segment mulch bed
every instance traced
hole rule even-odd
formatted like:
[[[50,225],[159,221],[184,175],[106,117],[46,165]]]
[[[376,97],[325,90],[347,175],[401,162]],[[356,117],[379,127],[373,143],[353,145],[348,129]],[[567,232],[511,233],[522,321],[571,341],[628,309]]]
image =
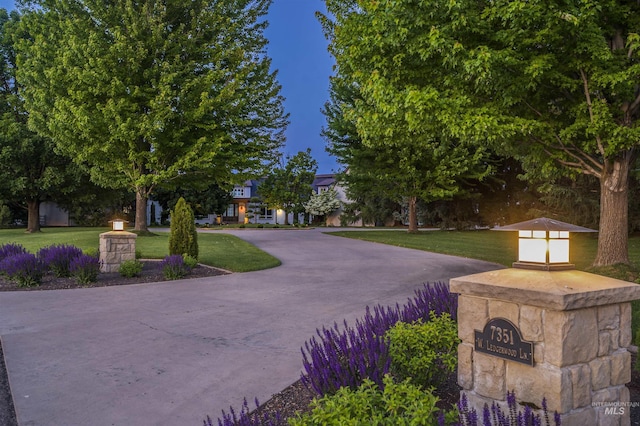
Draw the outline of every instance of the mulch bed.
[[[160,266],[160,261],[144,260],[143,262],[143,268],[140,276],[131,278],[123,277],[118,273],[99,273],[97,282],[85,286],[77,283],[74,278],[57,278],[50,274],[44,276],[41,286],[31,287],[18,287],[15,282],[4,279],[0,276],[0,291],[26,291],[55,290],[79,288],[90,287],[101,287],[166,281]],[[229,273],[222,270],[202,265],[197,265],[185,279],[223,275]]]

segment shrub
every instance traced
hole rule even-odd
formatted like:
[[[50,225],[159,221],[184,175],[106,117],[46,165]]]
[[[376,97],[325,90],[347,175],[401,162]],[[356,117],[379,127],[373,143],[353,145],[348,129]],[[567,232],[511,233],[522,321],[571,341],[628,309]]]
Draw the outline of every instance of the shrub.
[[[83,250],[83,254],[97,258],[99,258],[99,253],[98,249],[94,248],[91,248]]]
[[[384,389],[380,389],[376,384],[367,379],[356,389],[342,388],[334,395],[329,395],[313,402],[313,408],[311,413],[300,415],[290,421],[290,426],[334,425],[357,424],[394,426],[399,425],[415,425],[428,426],[454,422],[457,416],[455,410],[448,414],[439,410],[436,406],[438,398],[430,392],[419,388],[408,381],[396,383],[388,375],[383,378]]]
[[[316,330],[317,336],[306,342],[302,350],[304,372],[302,379],[305,384],[320,395],[335,393],[341,387],[349,387],[353,389],[360,385],[365,378],[372,380],[377,386],[383,387],[382,378],[389,372],[390,362],[387,342],[384,337],[386,332],[399,321],[410,323],[422,319],[429,322],[431,310],[437,315],[447,312],[452,318],[456,318],[457,304],[457,295],[450,293],[446,283],[425,284],[423,289],[415,291],[415,296],[404,306],[387,307],[377,306],[373,308],[373,313],[367,306],[364,318],[357,321],[354,328],[349,327],[345,321],[343,330],[336,324],[330,329]]]
[[[190,270],[196,267],[198,263],[198,260],[195,258],[186,254],[183,254],[183,260],[185,264],[189,269]]]
[[[561,425],[561,420],[559,414],[555,411],[552,424],[551,422],[545,398],[542,402],[542,418],[532,410],[530,406],[525,406],[524,411],[518,409],[514,392],[507,392],[507,401],[509,413],[504,413],[500,407],[494,402],[490,408],[486,403],[483,410],[482,422],[480,422],[477,412],[473,409],[469,409],[466,394],[463,393],[458,404],[459,420],[459,424],[465,426],[542,426]]]
[[[171,214],[171,221],[169,243],[169,251],[170,255],[181,255],[185,253],[197,259],[198,257],[198,251],[197,232],[195,224],[195,218],[192,210],[185,200],[181,197],[176,204]]]
[[[161,265],[165,279],[172,280],[183,278],[185,276],[190,272],[190,268],[186,265],[181,255],[171,255],[165,257],[161,263]]]
[[[250,413],[247,402],[245,397],[245,399],[238,417],[232,407],[230,407],[230,413],[226,413],[223,409],[222,414],[222,419],[218,418],[217,426],[284,426],[288,424],[285,420],[284,421],[278,411],[272,415],[264,414],[262,416]],[[214,424],[208,415],[204,422],[204,426],[214,426]],[[257,399],[255,400],[256,408],[260,405]]]
[[[89,284],[97,281],[97,278],[100,271],[100,264],[99,259],[93,256],[83,254],[71,260],[70,269],[71,274],[79,284]]]
[[[70,264],[73,259],[81,255],[82,255],[82,250],[74,246],[61,244],[59,245],[54,244],[40,249],[37,256],[41,259],[48,269],[52,271],[56,277],[67,277],[71,275],[70,270]]]
[[[7,243],[9,244],[0,245],[0,261],[8,257],[19,254],[23,254],[27,252],[25,248],[21,245],[16,243]]]
[[[121,276],[130,278],[134,277],[139,276],[142,271],[144,265],[139,260],[135,259],[136,260],[127,260],[121,263],[118,271]]]
[[[31,253],[21,253],[4,258],[0,263],[0,271],[10,279],[17,282],[19,287],[30,287],[40,285],[46,269],[41,260]]]
[[[264,225],[263,224],[259,224],[258,223],[257,228],[264,228]]]
[[[412,323],[398,322],[386,334],[389,341],[389,354],[391,358],[391,364],[390,371],[399,382],[411,378],[412,382],[425,388],[431,386],[440,387],[446,383],[450,375],[454,372],[457,365],[457,348],[460,341],[458,337],[457,325],[446,312],[438,318],[432,310],[430,314],[430,321],[426,322],[420,319]]]

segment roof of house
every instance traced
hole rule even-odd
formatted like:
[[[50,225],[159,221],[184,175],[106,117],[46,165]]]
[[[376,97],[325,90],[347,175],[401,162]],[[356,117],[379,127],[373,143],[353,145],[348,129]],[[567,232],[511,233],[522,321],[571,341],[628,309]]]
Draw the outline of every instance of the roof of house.
[[[316,174],[314,180],[312,184],[313,189],[317,191],[317,187],[327,187],[335,184],[336,182],[335,174]],[[257,191],[260,183],[262,179],[246,180],[243,185],[233,185],[237,188],[242,187],[250,187],[250,197],[258,196]],[[242,197],[233,197],[236,199],[240,199]]]
[[[312,185],[315,188],[322,186],[329,186],[335,184],[336,180],[335,178],[335,174],[320,174],[316,175]]]

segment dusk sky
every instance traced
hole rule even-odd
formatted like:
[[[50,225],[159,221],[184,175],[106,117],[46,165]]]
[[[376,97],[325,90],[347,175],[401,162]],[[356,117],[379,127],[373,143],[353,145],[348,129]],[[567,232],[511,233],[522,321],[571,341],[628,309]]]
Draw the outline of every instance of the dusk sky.
[[[272,60],[272,67],[278,70],[278,79],[282,87],[282,94],[286,98],[285,107],[290,116],[290,123],[286,132],[287,141],[283,153],[293,155],[300,151],[311,147],[312,155],[319,164],[318,173],[329,173],[336,171],[338,167],[334,158],[328,155],[325,150],[325,143],[320,134],[322,128],[325,124],[325,119],[320,110],[328,99],[329,76],[331,75],[333,60],[327,51],[327,42],[323,35],[320,24],[315,17],[315,12],[326,10],[324,0],[273,0],[267,19],[270,24],[265,34],[269,41],[268,53]],[[10,10],[15,8],[13,0],[0,0],[0,7]]]

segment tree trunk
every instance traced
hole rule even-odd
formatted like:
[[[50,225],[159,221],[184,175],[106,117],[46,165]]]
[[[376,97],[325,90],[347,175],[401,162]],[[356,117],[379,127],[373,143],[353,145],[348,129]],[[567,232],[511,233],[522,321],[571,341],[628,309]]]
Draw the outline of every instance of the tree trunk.
[[[285,210],[283,210],[284,216],[284,226],[289,225],[288,218],[288,212]]]
[[[418,233],[417,213],[416,208],[417,199],[414,195],[409,198],[408,206],[409,210],[409,215],[408,219],[409,223],[408,232],[411,233]]]
[[[40,200],[28,200],[27,203],[28,214],[27,233],[31,233],[40,232],[40,218],[39,214]]]
[[[135,230],[144,232],[148,230],[146,213],[148,196],[146,187],[138,187],[136,190],[136,202],[135,225]]]
[[[633,157],[632,152],[628,152],[621,158],[606,162],[600,181],[601,186],[600,203],[600,215],[598,245],[597,254],[593,266],[606,266],[618,264],[629,264],[628,247],[628,199],[629,173]]]

